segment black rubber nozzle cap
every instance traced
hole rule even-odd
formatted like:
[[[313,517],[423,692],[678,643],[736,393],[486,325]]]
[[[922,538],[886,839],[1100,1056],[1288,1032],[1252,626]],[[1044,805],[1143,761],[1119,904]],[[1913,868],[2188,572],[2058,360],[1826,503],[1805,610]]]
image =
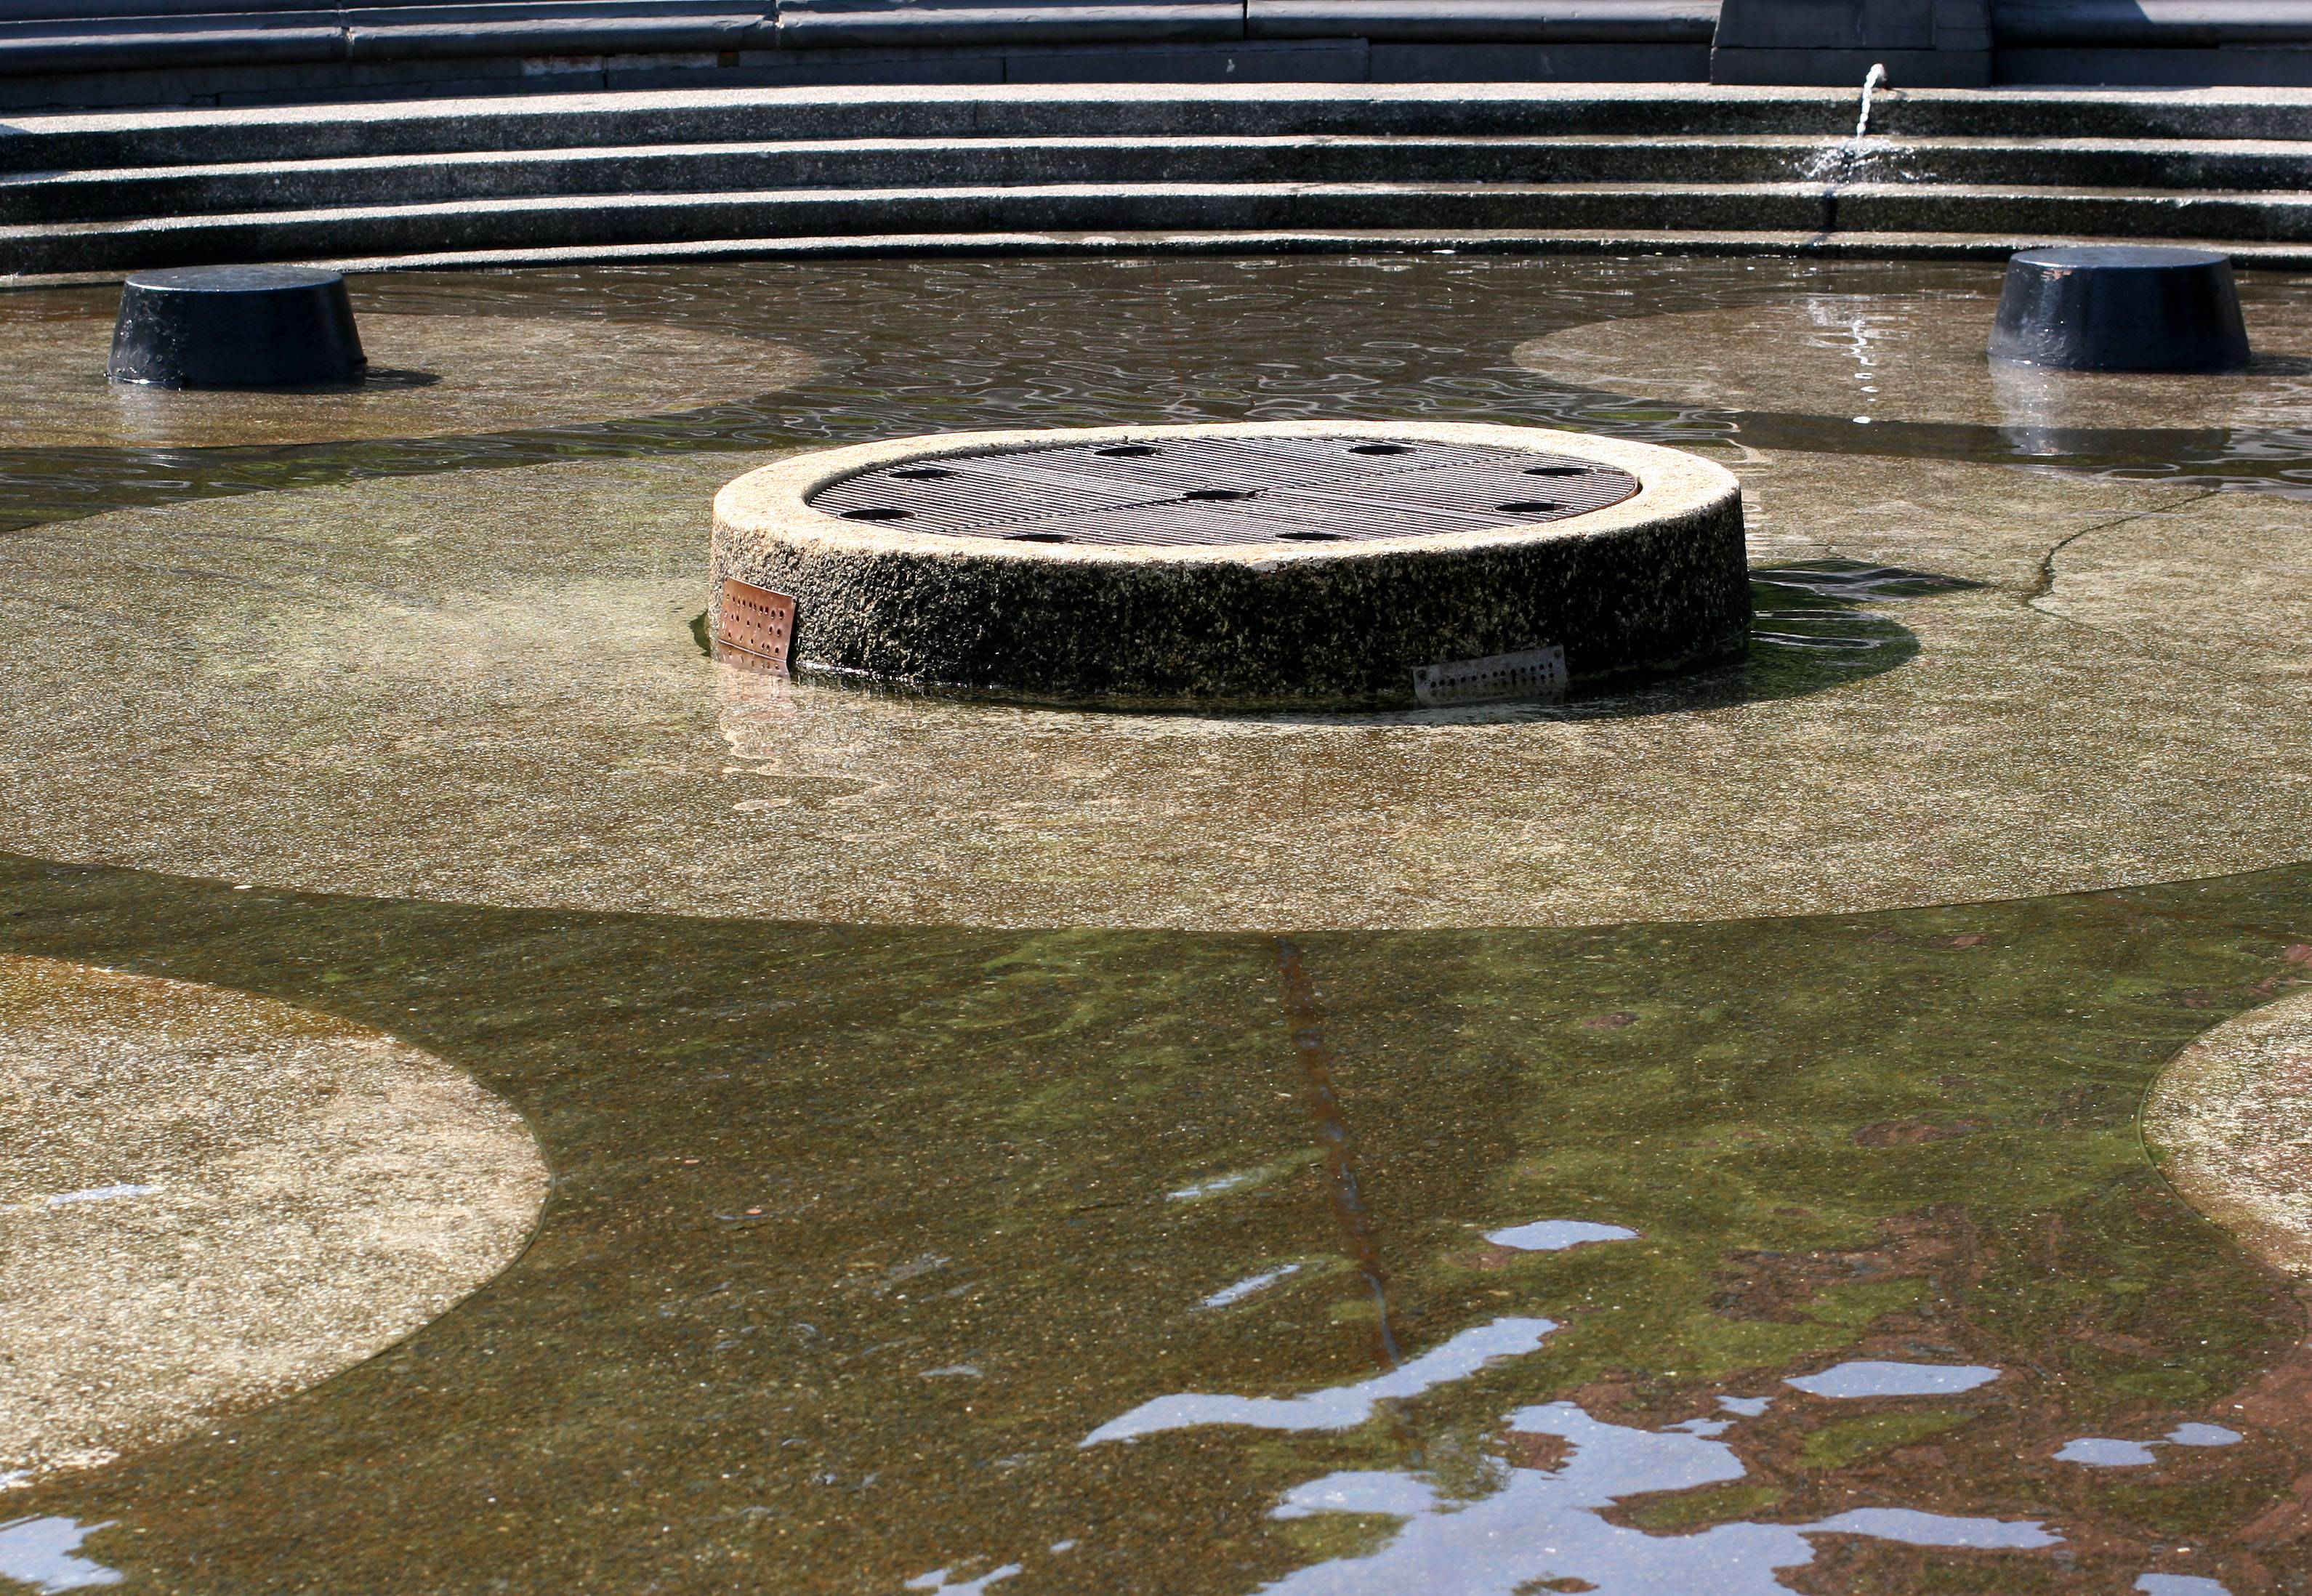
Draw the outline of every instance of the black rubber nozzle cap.
[[[360,377],[366,364],[342,275],[307,268],[237,266],[166,269],[136,274],[125,285],[107,372],[112,381],[183,389],[241,389],[347,382]]]
[[[2218,372],[2241,369],[2251,353],[2228,256],[2214,251],[2152,246],[2084,246],[2029,250],[2010,257],[1989,351],[1993,361],[2079,370],[2150,372]]]

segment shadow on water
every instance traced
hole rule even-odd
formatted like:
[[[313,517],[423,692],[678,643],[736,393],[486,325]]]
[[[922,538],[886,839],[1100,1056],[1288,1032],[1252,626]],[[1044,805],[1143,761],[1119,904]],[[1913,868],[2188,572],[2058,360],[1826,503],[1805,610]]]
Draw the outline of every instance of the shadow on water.
[[[1753,620],[1746,655],[1730,665],[1621,688],[1607,687],[1591,693],[1578,693],[1553,712],[1560,719],[1598,719],[1694,711],[1800,697],[1898,668],[1917,656],[1916,636],[1878,607],[1978,587],[1975,582],[1948,575],[1842,559],[1823,559],[1752,567]]]
[[[1804,696],[1898,668],[1919,653],[1915,635],[1878,607],[1982,586],[1968,579],[1832,557],[1751,568],[1753,620],[1742,657],[1721,664],[1661,676],[1575,684],[1566,697],[1413,708],[1289,709],[1136,704],[1121,709],[1088,699],[1057,706],[1084,712],[1232,720],[1278,724],[1348,726],[1499,724],[1534,721],[1600,720],[1698,711]],[[830,672],[813,672],[812,680],[837,689],[901,700],[959,700],[1052,708],[1051,702],[976,689],[916,687]],[[687,622],[693,643],[703,655],[746,664],[745,655],[717,654],[702,611]]]
[[[2134,1114],[2149,1078],[2191,1037],[2296,985],[2312,920],[2312,868],[2081,897],[1833,918],[1526,932],[1259,935],[877,928],[543,912],[318,896],[0,857],[0,948],[250,989],[392,1030],[452,1060],[521,1109],[542,1138],[556,1179],[537,1241],[505,1275],[404,1343],[320,1387],[105,1469],[11,1492],[9,1512],[151,1592],[951,1590],[1016,1566],[1003,1592],[1519,1591],[1552,1578],[1626,1591],[1708,1550],[1729,1591],[1775,1591],[1781,1567],[1823,1589],[2115,1591],[2174,1559],[2243,1593],[2312,1572],[2281,1502],[2312,1474],[2312,1425],[2246,1395],[2286,1372],[2305,1330],[2299,1298],[2179,1204],[2143,1159]],[[2164,1447],[2151,1469],[2113,1472],[2055,1457],[2079,1438],[2150,1439],[2227,1425],[2238,1444]]]

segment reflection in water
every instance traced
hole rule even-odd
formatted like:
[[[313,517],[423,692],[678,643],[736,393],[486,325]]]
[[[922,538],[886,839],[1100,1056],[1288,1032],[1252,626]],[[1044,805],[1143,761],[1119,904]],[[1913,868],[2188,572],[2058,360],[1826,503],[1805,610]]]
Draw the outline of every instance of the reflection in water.
[[[1974,586],[1970,582],[1943,574],[1850,560],[1829,559],[1762,566],[1752,570],[1752,583],[1787,594],[1806,594],[1819,599],[1853,602],[1913,600]],[[1796,612],[1823,619],[1847,618],[1858,613],[1846,610],[1817,609]]]
[[[1408,1399],[1474,1375],[1497,1361],[1535,1352],[1557,1325],[1547,1319],[1511,1316],[1470,1328],[1432,1350],[1370,1380],[1292,1398],[1250,1398],[1189,1393],[1156,1398],[1098,1427],[1079,1444],[1083,1448],[1204,1425],[1239,1425],[1285,1432],[1344,1431],[1363,1425],[1383,1400]]]
[[[1810,329],[1804,342],[1840,352],[1852,361],[1856,413],[1851,419],[1864,425],[1877,419],[1874,409],[1879,389],[1878,376],[1890,354],[1880,346],[1890,340],[1899,341],[1906,329],[1902,316],[1871,309],[1870,301],[1849,296],[1808,296],[1801,302],[1801,314]]]
[[[46,1197],[46,1206],[50,1208],[82,1203],[104,1202],[158,1194],[162,1188],[159,1185],[118,1183],[53,1195]]]
[[[1261,1171],[1248,1170],[1191,1183],[1166,1194],[1169,1201],[1193,1201],[1232,1190],[1259,1178]]]
[[[1625,1226],[1588,1221],[1548,1220],[1484,1232],[1484,1240],[1495,1245],[1522,1251],[1558,1251],[1589,1244],[1636,1238],[1639,1233]]]
[[[2001,1371],[1982,1366],[1934,1364],[1870,1360],[1846,1362],[1815,1375],[1787,1379],[1787,1384],[1815,1396],[1839,1399],[1956,1394],[1971,1390],[1998,1379]]]
[[[2097,1437],[2083,1437],[2069,1442],[2054,1454],[2057,1460],[2099,1468],[2125,1468],[2149,1465],[2156,1461],[2156,1455],[2147,1443],[2127,1440]]]
[[[1292,1049],[1300,1069],[1302,1102],[1315,1130],[1316,1148],[1327,1175],[1332,1210],[1348,1255],[1371,1297],[1376,1358],[1385,1368],[1397,1364],[1400,1355],[1381,1258],[1378,1227],[1366,1197],[1357,1142],[1350,1128],[1333,1076],[1335,1059],[1315,987],[1300,946],[1291,939],[1279,937],[1274,944]]]
[[[2236,398],[2160,430],[2072,415],[2067,432],[1999,425],[1895,420],[1887,385],[1955,339],[1978,384],[1998,268],[1985,266],[1639,258],[1621,261],[1467,258],[783,263],[374,277],[363,284],[363,316],[543,329],[599,346],[673,330],[803,346],[821,363],[819,376],[762,399],[648,416],[679,399],[644,393],[597,413],[636,419],[488,433],[442,419],[367,443],[290,447],[0,450],[0,526],[87,513],[94,502],[152,503],[369,478],[530,464],[584,455],[640,457],[687,450],[749,451],[957,428],[1332,417],[1521,420],[1692,446],[1738,438],[1752,445],[1993,460],[2053,458],[2095,473],[2149,473],[2298,491],[2312,486],[2312,434],[2300,427],[2301,397],[2240,426]],[[1634,381],[1618,391],[1555,381],[1519,366],[1510,350],[1535,334],[1731,307],[1760,313],[1793,305],[1835,368],[1835,395],[1792,394],[1782,372],[1738,360],[1768,390],[1759,398],[1802,415],[1740,408]],[[1870,307],[1892,294],[1910,316],[1953,306],[1958,320],[1896,328]],[[2292,283],[2254,279],[2251,323],[2288,306]],[[1865,389],[1875,425],[1855,426],[1848,393]],[[609,363],[612,371],[652,374],[667,364],[644,358]],[[551,358],[528,364],[560,377],[574,363]],[[1668,338],[1690,366],[1692,339]]]
[[[124,1579],[120,1572],[76,1555],[85,1537],[113,1526],[110,1521],[84,1525],[67,1517],[22,1518],[0,1523],[0,1577],[28,1584],[43,1596],[85,1588],[118,1584]]]
[[[1204,1298],[1199,1305],[1207,1309],[1227,1306],[1263,1290],[1277,1282],[1299,1272],[1302,1266],[1296,1262],[1262,1271],[1220,1290]]]
[[[2148,1466],[2159,1460],[2154,1448],[2163,1444],[2194,1447],[2220,1447],[2238,1443],[2243,1437],[2237,1432],[2220,1425],[2189,1422],[2176,1427],[2158,1441],[2149,1443],[2106,1437],[2081,1437],[2069,1442],[2053,1454],[2057,1460],[2097,1468],[2128,1468]]]
[[[2028,456],[2058,457],[2068,452],[2064,428],[2071,408],[2064,383],[2069,373],[2049,368],[2001,362],[1989,362],[1991,387],[2002,419],[2001,434],[2017,452]]]
[[[1303,1568],[1263,1588],[1300,1596],[1511,1596],[1551,1588],[1595,1592],[1599,1596],[1760,1596],[1790,1590],[1775,1574],[1815,1561],[1814,1535],[1847,1535],[1932,1548],[2027,1550],[2054,1547],[2062,1539],[2036,1521],[1953,1516],[1906,1509],[1862,1507],[1792,1526],[1734,1521],[1684,1534],[1658,1534],[1607,1519],[1605,1511],[1631,1497],[1726,1485],[1745,1479],[1749,1470],[1721,1436],[1732,1421],[1697,1420],[1661,1432],[1600,1421],[1574,1403],[1561,1401],[1519,1409],[1505,1421],[1509,1436],[1556,1437],[1570,1450],[1556,1468],[1508,1466],[1482,1499],[1458,1501],[1409,1473],[1344,1471],[1290,1489],[1274,1514],[1283,1521],[1324,1514],[1373,1514],[1405,1521],[1381,1550]]]
[[[1975,1548],[1980,1577],[2212,1596],[2215,1578],[2143,1570],[2198,1562],[2241,1590],[2304,1578],[2303,1547],[2256,1527],[2312,1469],[2284,1389],[2219,1439],[2197,1425],[2302,1340],[2299,1301],[2184,1208],[2145,1164],[2132,1118],[2146,1081],[2190,1038],[2300,978],[2307,873],[1848,918],[1271,938],[884,927],[506,910],[293,893],[5,859],[0,943],[267,990],[428,1039],[531,1116],[558,1177],[534,1247],[485,1292],[338,1381],[102,1469],[31,1486],[0,1548],[63,1558],[39,1579],[122,1577],[75,1555],[84,1523],[134,1522],[104,1552],[142,1586],[201,1592],[985,1592],[1512,1591],[1538,1580],[1626,1592],[1772,1592],[1809,1563],[1817,1589],[1906,1591],[1901,1548]],[[15,523],[145,501],[581,457],[755,451],[952,427],[1339,415],[1552,422],[1658,441],[2016,459],[1996,425],[1852,425],[1843,398],[1824,416],[1762,416],[1572,389],[1515,367],[1508,340],[1598,318],[1904,285],[1991,285],[1993,269],[1692,261],[880,262],[408,277],[379,287],[411,315],[502,311],[588,330],[622,317],[812,345],[819,373],[774,399],[595,425],[301,449],[13,451],[0,464]],[[769,829],[813,807],[853,875],[946,873],[1026,782],[1048,842],[1007,864],[1019,891],[1088,857],[1073,823],[1122,790],[1136,758],[1186,794],[1144,849],[1246,792],[1195,773],[1224,743],[1274,748],[1281,831],[1350,787],[1313,785],[1371,760],[1381,722],[1146,717],[1078,738],[1087,716],[783,686],[732,699],[732,751],[786,774],[731,805]],[[1607,743],[1647,733],[1640,715],[1844,689],[1918,648],[1877,605],[1951,586],[1921,571],[1828,559],[1759,571],[1765,634],[1721,677],[1482,716],[1513,732]],[[2106,434],[2080,469],[2312,481],[2312,433]],[[967,819],[897,864],[860,862],[889,838],[878,784]],[[2164,1434],[2151,1472],[2105,1478],[2050,1463],[2067,1437]],[[1422,738],[1407,772],[1465,758],[1456,723]],[[310,726],[281,737],[283,760],[353,759]],[[1903,359],[1852,369],[1890,412]],[[1740,874],[1749,864],[1701,846],[1665,868]],[[977,776],[941,727],[963,723],[994,751]],[[1515,791],[1499,823],[1562,824]],[[1877,326],[1838,323],[1859,358],[1881,359]],[[639,803],[583,840],[656,823]],[[1423,891],[1486,866],[1449,856]]]
[[[1007,1564],[976,1578],[950,1583],[948,1577],[950,1570],[943,1568],[932,1571],[904,1582],[906,1590],[933,1592],[934,1596],[980,1596],[994,1584],[1015,1576],[1023,1571],[1020,1564]]]
[[[2163,1439],[2172,1444],[2199,1447],[2214,1447],[2236,1444],[2243,1439],[2239,1433],[2224,1426],[2201,1423],[2185,1423],[2168,1432]]]

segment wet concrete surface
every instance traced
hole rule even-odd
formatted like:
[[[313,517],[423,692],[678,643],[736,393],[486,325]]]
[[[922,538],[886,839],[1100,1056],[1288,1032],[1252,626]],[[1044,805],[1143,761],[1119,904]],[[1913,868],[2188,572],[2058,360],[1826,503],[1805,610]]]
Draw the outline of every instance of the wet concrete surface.
[[[2312,1358],[2296,1281],[2203,1218],[2146,1156],[2137,1109],[2179,1048],[2312,979],[2297,561],[2311,454],[2286,426],[2054,431],[2023,445],[1975,422],[1886,425],[1548,384],[1512,355],[1553,329],[1840,294],[1982,294],[1980,268],[1455,260],[695,268],[411,280],[408,314],[658,318],[792,344],[817,370],[772,399],[571,428],[320,449],[0,451],[13,582],[0,608],[0,950],[239,992],[386,1032],[463,1071],[532,1125],[555,1177],[534,1245],[491,1284],[381,1355],[281,1401],[224,1404],[203,1432],[0,1495],[0,1581],[159,1591],[1107,1591],[2285,1592],[2312,1582]],[[1614,697],[1449,717],[1120,717],[793,684],[708,660],[696,640],[711,487],[792,447],[935,427],[1334,413],[1534,420],[1709,449],[1745,478],[1762,620],[1741,668]]]
[[[15,536],[16,598],[0,615],[0,697],[12,725],[0,839],[25,852],[315,889],[525,905],[931,923],[1185,926],[1512,925],[1818,912],[2093,888],[2261,866],[2296,857],[2311,813],[2312,742],[2300,734],[2304,631],[2237,618],[2242,583],[2290,591],[2286,548],[2312,520],[2297,501],[2067,478],[2022,468],[1776,453],[1744,460],[1759,615],[1746,663],[1701,679],[1554,710],[1275,717],[1091,714],[774,679],[702,655],[690,626],[704,601],[700,513],[727,456],[448,474],[101,515]]]

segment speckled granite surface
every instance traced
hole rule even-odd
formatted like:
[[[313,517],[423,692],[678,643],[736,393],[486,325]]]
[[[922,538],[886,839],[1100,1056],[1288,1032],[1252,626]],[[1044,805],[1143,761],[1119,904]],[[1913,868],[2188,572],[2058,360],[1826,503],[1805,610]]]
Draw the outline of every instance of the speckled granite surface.
[[[735,480],[716,497],[713,571],[796,597],[795,666],[919,684],[970,686],[1047,697],[1193,705],[1214,701],[1411,704],[1415,669],[1557,645],[1576,680],[1716,662],[1739,652],[1749,611],[1737,483],[1716,462],[1655,447],[1539,429],[1471,425],[1312,421],[1168,428],[1096,428],[905,439],[801,457]],[[948,536],[837,519],[807,503],[819,487],[869,469],[948,452],[990,452],[1045,445],[1236,436],[1352,437],[1470,444],[1595,458],[1640,476],[1637,496],[1563,522],[1322,546],[1284,541],[1192,547],[1055,545]]]

